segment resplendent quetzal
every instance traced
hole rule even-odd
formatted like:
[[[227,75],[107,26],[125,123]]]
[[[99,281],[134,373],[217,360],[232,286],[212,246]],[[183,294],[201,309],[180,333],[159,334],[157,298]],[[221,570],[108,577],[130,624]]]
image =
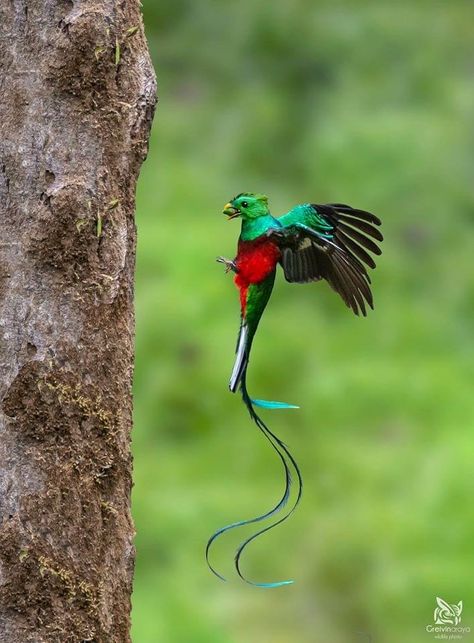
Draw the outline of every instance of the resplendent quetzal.
[[[367,267],[375,268],[375,263],[369,252],[379,255],[381,251],[375,241],[383,241],[379,228],[381,222],[374,214],[339,203],[322,205],[308,203],[299,205],[280,217],[272,217],[268,205],[268,198],[263,194],[241,193],[225,205],[223,212],[230,219],[241,217],[242,223],[237,255],[234,261],[220,257],[216,260],[225,265],[227,271],[235,272],[235,283],[240,292],[241,320],[235,361],[229,384],[232,393],[240,390],[244,402],[252,418],[276,451],[283,464],[286,480],[284,494],[275,507],[258,517],[233,523],[220,529],[209,539],[206,549],[206,558],[210,568],[219,578],[226,580],[209,564],[209,549],[217,537],[234,528],[262,521],[281,511],[289,499],[291,483],[291,466],[295,472],[298,486],[294,505],[280,518],[248,538],[238,547],[235,558],[236,570],[240,577],[250,584],[262,587],[276,587],[294,582],[256,583],[245,578],[240,568],[241,555],[246,546],[257,537],[288,518],[299,502],[302,491],[302,477],[296,462],[285,444],[272,432],[255,411],[255,407],[271,408],[298,408],[285,403],[251,399],[247,391],[246,376],[251,347],[258,325],[272,291],[277,265],[281,265],[287,282],[304,283],[325,279],[355,314],[366,315],[366,305],[374,308]]]

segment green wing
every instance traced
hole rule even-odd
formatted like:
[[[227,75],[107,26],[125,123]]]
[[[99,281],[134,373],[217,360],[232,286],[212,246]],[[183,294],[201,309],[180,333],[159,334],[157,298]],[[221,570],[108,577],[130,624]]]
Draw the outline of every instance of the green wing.
[[[375,263],[369,252],[379,256],[382,252],[374,240],[382,241],[383,237],[378,227],[382,223],[374,214],[342,204],[306,204],[298,206],[278,219],[284,228],[275,231],[275,239],[282,251],[281,264],[288,282],[303,283],[325,279],[355,313],[366,315],[366,303],[373,309],[373,301],[367,267],[375,268]]]

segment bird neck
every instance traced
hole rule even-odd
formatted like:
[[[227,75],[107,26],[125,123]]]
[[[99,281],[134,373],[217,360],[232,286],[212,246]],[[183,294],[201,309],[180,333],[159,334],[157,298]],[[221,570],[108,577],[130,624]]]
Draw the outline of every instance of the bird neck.
[[[271,214],[267,214],[254,218],[247,218],[242,220],[241,235],[241,240],[247,241],[252,240],[262,235],[270,228],[280,227],[280,223]]]

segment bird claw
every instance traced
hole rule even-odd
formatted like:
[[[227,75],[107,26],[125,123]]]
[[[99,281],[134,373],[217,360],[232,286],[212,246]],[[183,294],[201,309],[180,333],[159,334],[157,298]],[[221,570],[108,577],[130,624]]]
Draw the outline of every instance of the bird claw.
[[[224,257],[220,256],[216,258],[216,262],[224,264],[226,268],[225,273],[226,271],[226,274],[232,270],[232,271],[237,272],[237,268],[235,262]]]

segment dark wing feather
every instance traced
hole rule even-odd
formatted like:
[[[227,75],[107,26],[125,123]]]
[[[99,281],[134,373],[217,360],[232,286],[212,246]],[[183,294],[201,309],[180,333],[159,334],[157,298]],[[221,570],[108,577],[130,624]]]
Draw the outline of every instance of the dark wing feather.
[[[282,250],[281,262],[286,279],[290,282],[304,283],[325,279],[355,314],[366,315],[366,304],[373,309],[373,300],[370,288],[370,280],[366,267],[375,268],[375,263],[369,252],[379,256],[382,252],[374,240],[382,241],[383,237],[378,227],[381,223],[379,219],[371,213],[342,204],[313,205],[314,210],[332,226],[332,239],[327,239],[315,230],[302,229],[297,226],[290,227],[292,234],[276,239]]]
[[[317,208],[317,211],[324,214],[324,210],[331,210],[334,215],[335,211],[339,219],[342,216],[347,216],[351,218],[357,218],[373,223],[378,226],[382,225],[380,219],[372,213],[362,210],[353,208],[350,206],[343,204],[332,204],[322,205],[312,204],[314,208]]]
[[[281,262],[284,269],[286,279],[291,282],[300,283],[305,283],[319,280],[323,277],[319,273],[319,267],[318,258],[314,251],[313,243],[310,239],[303,238],[300,243],[296,251],[294,247],[286,247],[282,248],[282,257]]]

